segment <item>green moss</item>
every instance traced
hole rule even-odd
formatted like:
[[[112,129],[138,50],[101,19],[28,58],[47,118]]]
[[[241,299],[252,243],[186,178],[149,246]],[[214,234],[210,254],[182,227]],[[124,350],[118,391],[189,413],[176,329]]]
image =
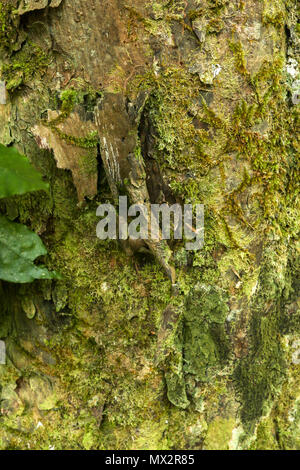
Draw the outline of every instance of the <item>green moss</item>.
[[[63,91],[60,96],[61,104],[61,112],[60,117],[62,120],[68,117],[69,117],[75,106],[79,101],[79,95],[78,91],[72,88]]]
[[[264,26],[270,24],[278,28],[282,28],[286,21],[287,16],[286,13],[286,8],[284,0],[264,0],[263,21]]]
[[[168,440],[166,436],[167,424],[166,419],[162,418],[158,423],[152,420],[148,420],[142,423],[139,430],[139,434],[135,440],[134,443],[136,449],[151,450],[168,450],[169,448]]]
[[[225,196],[224,205],[225,211],[235,216],[242,224],[251,229],[259,225],[263,229],[268,224],[273,231],[283,231],[286,223],[294,224],[289,211],[277,210],[282,219],[279,223],[269,216],[274,205],[285,205],[285,199],[282,193],[286,177],[294,161],[295,150],[290,131],[296,124],[296,114],[288,108],[286,101],[286,82],[283,69],[284,62],[282,56],[275,56],[272,62],[265,61],[257,73],[251,76],[247,69],[245,56],[241,43],[232,41],[229,46],[234,53],[238,72],[246,78],[250,91],[249,98],[237,104],[231,115],[223,115],[205,102],[206,93],[202,91],[198,78],[183,69],[165,69],[158,76],[150,73],[136,79],[130,86],[138,84],[138,88],[152,91],[145,110],[146,115],[154,126],[156,143],[154,150],[154,155],[163,170],[169,171],[169,184],[173,191],[187,202],[193,201],[204,202],[211,207],[220,206],[220,199]],[[226,154],[235,152],[240,159],[247,159],[251,165],[251,171],[244,170],[244,179],[231,194],[221,195],[217,190],[213,176],[203,177],[208,171],[226,160]],[[256,220],[248,221],[239,202],[239,197],[255,184],[263,184],[264,190],[259,194],[261,209],[256,211]],[[239,246],[223,216],[228,236],[235,247]],[[257,130],[263,125],[267,125],[267,134],[263,135]],[[194,172],[193,178],[186,178],[181,174],[185,171]],[[210,132],[214,132],[215,138],[210,138]],[[203,95],[199,104],[199,91]],[[177,124],[180,119],[181,125],[179,130]],[[284,112],[285,119],[280,118]],[[284,139],[277,137],[285,135]],[[264,227],[260,223],[264,220]]]
[[[155,130],[155,141],[154,156],[162,168],[181,171],[206,170],[212,164],[208,152],[205,147],[211,145],[207,131],[197,128],[194,123],[202,103],[201,94],[203,90],[198,76],[190,73],[183,67],[179,68],[173,67],[164,70],[158,75],[151,71],[142,76],[138,76],[130,83],[128,93],[135,94],[140,90],[147,90],[151,92],[144,111]],[[203,105],[203,111],[207,116],[210,112],[209,118],[219,123],[220,119],[207,107]],[[178,178],[171,178],[170,184],[178,185]],[[182,122],[179,129],[178,121]]]
[[[245,424],[254,423],[275,404],[268,422],[262,419],[257,429],[257,439],[252,448],[300,448],[297,433],[300,409],[295,402],[296,390],[295,371],[286,371],[284,334],[298,331],[299,322],[288,306],[296,300],[285,291],[297,292],[298,287],[290,281],[295,275],[296,259],[294,253],[286,264],[285,245],[292,245],[297,232],[295,139],[296,117],[286,104],[286,86],[282,58],[266,61],[255,76],[250,76],[242,46],[237,46],[223,68],[224,74],[228,64],[229,85],[212,86],[214,96],[183,66],[169,68],[166,62],[159,71],[147,73],[129,84],[134,95],[145,89],[151,94],[144,113],[144,119],[150,119],[155,141],[153,156],[162,168],[167,182],[180,201],[206,203],[206,238],[203,250],[185,257],[177,255],[178,296],[173,296],[168,281],[153,259],[144,256],[128,259],[113,242],[97,241],[95,234],[95,206],[111,196],[102,194],[81,208],[77,207],[76,193],[69,172],[51,170],[52,201],[27,202],[20,210],[21,216],[47,235],[52,254],[49,262],[64,274],[64,280],[43,290],[41,311],[54,310],[53,323],[69,318],[68,326],[63,322],[43,347],[44,354],[50,350],[56,361],[55,367],[31,357],[22,361],[23,348],[14,355],[25,368],[22,373],[26,382],[28,365],[49,375],[55,383],[56,396],[50,402],[50,410],[25,409],[19,403],[17,414],[2,421],[1,447],[24,448],[29,441],[31,448],[113,449],[228,448],[234,425],[232,418],[216,417],[236,401],[230,388],[231,356],[227,333],[236,327],[226,316],[242,315],[242,334],[250,316],[247,303],[252,298],[252,319],[247,336],[250,340],[248,356],[243,358],[235,375]],[[57,103],[62,123],[77,106],[93,106],[94,96],[80,84],[61,93]],[[158,1],[152,6],[156,19],[143,25],[157,38],[163,31],[169,34],[174,10],[169,12]],[[178,315],[164,342],[158,342],[164,313],[170,305]],[[212,33],[223,26],[218,14],[225,2],[210,2]],[[258,260],[253,260],[247,251],[252,243],[265,240],[264,260],[260,274],[260,248],[252,249]],[[230,163],[246,163],[236,184],[232,186]],[[78,152],[83,172],[95,171],[95,162]],[[14,387],[21,371],[7,369],[7,385]],[[235,101],[239,79],[247,87],[242,100]],[[95,139],[79,142],[71,136],[61,135],[75,145],[97,144]],[[31,322],[46,328],[38,310]],[[7,335],[12,324],[2,321],[1,335]],[[20,213],[11,207],[11,218]],[[37,419],[45,426],[36,429]],[[249,212],[242,202],[249,201]],[[247,355],[247,343],[242,353]],[[241,288],[236,288],[238,277]],[[257,279],[258,287],[253,299]]]
[[[294,234],[295,219],[287,205],[294,205],[296,193],[295,179],[291,178],[293,186],[287,184],[287,176],[292,170],[295,164],[296,145],[292,137],[294,128],[297,124],[297,117],[295,112],[289,108],[286,99],[287,84],[283,69],[283,58],[279,55],[271,62],[265,61],[256,75],[247,78],[254,89],[253,99],[251,103],[239,103],[234,112],[229,138],[226,147],[228,151],[237,151],[241,157],[250,160],[253,172],[251,178],[248,173],[244,175],[243,183],[228,198],[228,203],[231,207],[232,212],[242,220],[243,216],[236,204],[236,195],[245,191],[249,187],[257,183],[264,185],[264,191],[260,198],[261,204],[263,209],[262,216],[265,222],[269,225],[268,229],[285,236],[287,224]],[[260,123],[267,126],[266,135],[255,130],[260,127]],[[278,207],[278,211],[274,211],[274,207]],[[261,224],[262,219],[256,221]]]
[[[290,366],[288,375],[281,392],[277,399],[275,400],[271,411],[267,417],[261,420],[257,427],[255,440],[252,443],[250,448],[254,450],[297,450],[299,446],[300,435],[299,430],[300,417],[299,408],[299,381],[298,366]]]
[[[139,84],[139,89],[150,89],[152,92],[147,104],[147,111],[149,116],[156,128],[157,136],[156,158],[165,166],[168,165],[175,169],[180,163],[180,157],[189,139],[190,142],[195,136],[195,130],[192,125],[191,118],[187,113],[192,96],[195,96],[197,88],[196,87],[197,79],[183,70],[175,69],[170,69],[158,76],[151,72],[141,77],[136,78]],[[179,131],[176,122],[180,115],[181,117],[182,125]]]
[[[278,393],[285,377],[286,369],[286,364],[284,350],[280,332],[280,301],[285,283],[286,257],[286,250],[283,246],[280,252],[272,247],[265,249],[261,272],[259,278],[257,291],[252,304],[252,316],[249,334],[251,339],[250,349],[247,357],[242,360],[235,373],[238,388],[243,399],[242,419],[248,424],[267,412],[270,403]]]
[[[277,402],[272,413],[271,418],[277,433],[277,439],[279,448],[283,450],[298,450],[300,443],[300,434],[299,430],[300,426],[300,411],[298,391],[299,391],[299,380],[296,368],[291,373],[290,380],[287,381],[283,389],[282,393]]]
[[[212,18],[209,22],[207,26],[207,32],[210,33],[219,33],[224,27],[224,22],[219,18]]]
[[[42,191],[35,194],[28,194],[21,197],[20,196],[16,196],[9,199],[4,199],[1,203],[0,207],[8,216],[11,220],[15,220],[18,216],[21,223],[30,224],[32,229],[38,233],[43,233],[47,224],[47,221],[52,209],[52,202],[48,194],[44,194]]]
[[[74,146],[84,149],[92,149],[98,146],[99,140],[98,132],[97,131],[93,131],[84,137],[76,137],[69,134],[67,134],[61,131],[56,127],[52,127],[52,128],[59,137],[67,143]]]
[[[220,21],[219,17],[222,12],[228,3],[228,0],[207,0],[203,6],[203,2],[196,2],[201,5],[198,9],[196,9],[190,8],[187,13],[188,18],[192,21],[196,19],[197,18],[202,17],[206,14],[213,17],[213,21],[217,21],[218,22]],[[205,4],[206,2],[207,4],[206,6]]]
[[[209,7],[218,12],[224,8],[229,2],[229,0],[208,0],[208,3]]]
[[[0,49],[12,49],[15,38],[15,26],[13,20],[14,19],[13,12],[13,7],[7,3],[0,2]]]
[[[206,437],[204,443],[204,450],[228,450],[229,444],[232,434],[232,432],[235,426],[235,420],[232,418],[227,419],[221,418],[217,418],[209,424]]]
[[[201,285],[193,290],[187,300],[186,309],[184,316],[184,339],[183,343],[184,367],[185,374],[193,374],[198,381],[207,382],[213,377],[216,370],[228,357],[229,348],[224,327],[226,317],[229,310],[224,295],[221,291],[210,286]]]
[[[63,132],[58,126],[68,118],[74,109],[76,105],[83,105],[87,97],[94,98],[95,100],[101,95],[94,91],[91,95],[90,90],[86,91],[80,89],[70,88],[62,92],[60,97],[61,105],[61,111],[58,116],[50,121],[43,120],[43,125],[50,127],[52,131],[56,133],[60,138],[69,144],[84,149],[94,149],[99,143],[98,131],[93,131],[84,137],[77,137]],[[88,154],[87,159],[82,160],[83,169],[87,165],[90,159]]]
[[[158,3],[153,3],[152,8],[153,13],[150,18],[150,16],[144,16],[138,11],[139,10],[129,6],[125,6],[126,9],[129,15],[128,27],[127,27],[129,36],[133,36],[137,29],[138,24],[143,26],[145,32],[149,34],[149,35],[158,36],[164,35],[166,37],[171,37],[171,30],[169,22],[170,18],[169,19],[170,14],[166,8]]]
[[[167,388],[167,395],[170,402],[179,408],[185,409],[189,406],[190,402],[187,398],[185,377],[183,367],[183,347],[184,341],[183,334],[183,326],[182,315],[179,315],[176,325],[168,325],[168,329],[172,327],[172,334],[168,337],[163,346],[165,358],[164,357],[165,373],[165,377]]]
[[[239,41],[230,41],[229,44],[230,49],[234,55],[236,68],[242,75],[246,76],[248,75],[246,58],[245,57],[245,53],[241,42]]]
[[[189,295],[186,291],[186,300],[179,310],[176,325],[172,324],[172,332],[164,343],[164,351],[165,359],[163,360],[169,400],[177,407],[186,409],[193,398],[198,404],[201,397],[194,397],[194,388],[188,385],[191,379],[200,382],[210,382],[217,372],[220,366],[225,364],[228,357],[229,347],[224,325],[228,309],[224,295],[221,290],[203,284],[193,289],[189,288]],[[181,289],[185,290],[185,286],[181,285]],[[166,328],[170,329],[170,325]]]
[[[187,18],[188,17],[190,21],[193,21],[198,18],[202,16],[203,16],[203,9],[197,9],[199,10],[194,9],[190,9],[187,14]]]
[[[262,420],[258,425],[256,433],[256,438],[255,442],[251,446],[251,450],[279,450],[278,443],[276,439],[276,430],[274,424],[268,420]]]
[[[2,66],[2,77],[6,82],[7,91],[13,92],[20,88],[21,86],[30,84],[32,80],[39,77],[45,73],[49,65],[50,61],[49,55],[38,46],[30,42],[26,42],[22,49],[12,55],[8,63]]]
[[[97,172],[97,159],[96,161],[94,152],[87,152],[87,154],[81,156],[80,159],[80,165],[82,173],[87,176],[91,175],[95,175]]]

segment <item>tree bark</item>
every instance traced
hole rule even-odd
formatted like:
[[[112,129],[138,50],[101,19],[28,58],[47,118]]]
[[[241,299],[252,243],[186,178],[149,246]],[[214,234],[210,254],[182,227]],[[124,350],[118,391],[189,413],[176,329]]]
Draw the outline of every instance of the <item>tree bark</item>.
[[[50,183],[50,195],[40,192],[1,201],[0,210],[11,219],[23,222],[40,235],[49,250],[44,264],[64,275],[61,281],[37,281],[29,285],[0,284],[0,339],[6,346],[6,364],[0,365],[0,449],[300,449],[299,368],[299,222],[297,148],[297,113],[299,97],[297,2],[293,0],[159,0],[150,2],[142,0],[70,0],[0,1],[1,76],[7,91],[6,104],[0,104],[0,143],[17,146]],[[205,245],[200,251],[187,252],[182,241],[147,240],[143,246],[96,239],[97,205],[107,202],[115,204],[119,195],[127,195],[132,203],[205,204]]]

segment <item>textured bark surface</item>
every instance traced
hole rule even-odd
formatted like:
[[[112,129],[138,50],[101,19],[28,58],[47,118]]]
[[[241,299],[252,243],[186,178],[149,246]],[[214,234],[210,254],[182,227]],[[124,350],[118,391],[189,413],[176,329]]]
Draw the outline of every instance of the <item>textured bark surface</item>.
[[[0,143],[16,145],[51,184],[50,197],[42,192],[1,201],[0,211],[26,224],[41,236],[50,254],[43,260],[49,268],[62,272],[62,281],[42,281],[20,286],[6,283],[0,284],[0,339],[6,346],[6,365],[0,363],[0,449],[300,449],[299,343],[299,235],[297,113],[299,94],[297,1],[291,0],[152,0],[88,0],[0,1],[1,76],[7,87],[7,103],[0,106]],[[205,203],[205,247],[197,252],[186,252],[182,242],[149,241],[142,247],[96,239],[96,208],[101,202],[115,202],[118,196],[126,194],[133,203]]]

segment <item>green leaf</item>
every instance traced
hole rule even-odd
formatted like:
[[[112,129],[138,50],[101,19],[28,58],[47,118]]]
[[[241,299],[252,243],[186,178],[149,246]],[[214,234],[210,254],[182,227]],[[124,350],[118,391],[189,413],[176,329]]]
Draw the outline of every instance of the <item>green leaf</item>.
[[[43,190],[48,190],[48,184],[43,181],[39,172],[32,167],[27,157],[22,155],[14,148],[8,148],[1,144],[0,145],[0,198],[9,197],[13,195],[20,195],[30,191]]]
[[[38,257],[47,254],[47,250],[38,235],[31,231],[24,225],[9,221],[5,216],[0,215],[0,279],[11,282],[18,283],[26,283],[31,282],[36,279],[58,279],[61,277],[55,272],[49,272],[45,266],[37,266],[32,262]]]

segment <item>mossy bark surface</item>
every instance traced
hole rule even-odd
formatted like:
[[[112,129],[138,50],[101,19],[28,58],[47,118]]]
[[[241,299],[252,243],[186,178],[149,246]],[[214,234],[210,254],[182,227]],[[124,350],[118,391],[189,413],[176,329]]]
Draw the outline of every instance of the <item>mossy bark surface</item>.
[[[16,146],[50,182],[50,196],[42,191],[1,201],[0,212],[26,225],[40,235],[49,252],[42,262],[63,275],[63,279],[20,285],[0,283],[0,340],[6,343],[6,364],[0,365],[0,449],[300,449],[299,341],[299,143],[297,139],[299,88],[299,26],[296,0],[156,0],[96,0],[4,1],[0,3],[0,56],[1,78],[6,83],[7,103],[0,105],[0,143]],[[96,209],[100,203],[115,203],[119,195],[128,195],[132,203],[205,204],[205,245],[197,252],[186,252],[184,242],[148,242],[140,252],[129,244],[98,240]]]

